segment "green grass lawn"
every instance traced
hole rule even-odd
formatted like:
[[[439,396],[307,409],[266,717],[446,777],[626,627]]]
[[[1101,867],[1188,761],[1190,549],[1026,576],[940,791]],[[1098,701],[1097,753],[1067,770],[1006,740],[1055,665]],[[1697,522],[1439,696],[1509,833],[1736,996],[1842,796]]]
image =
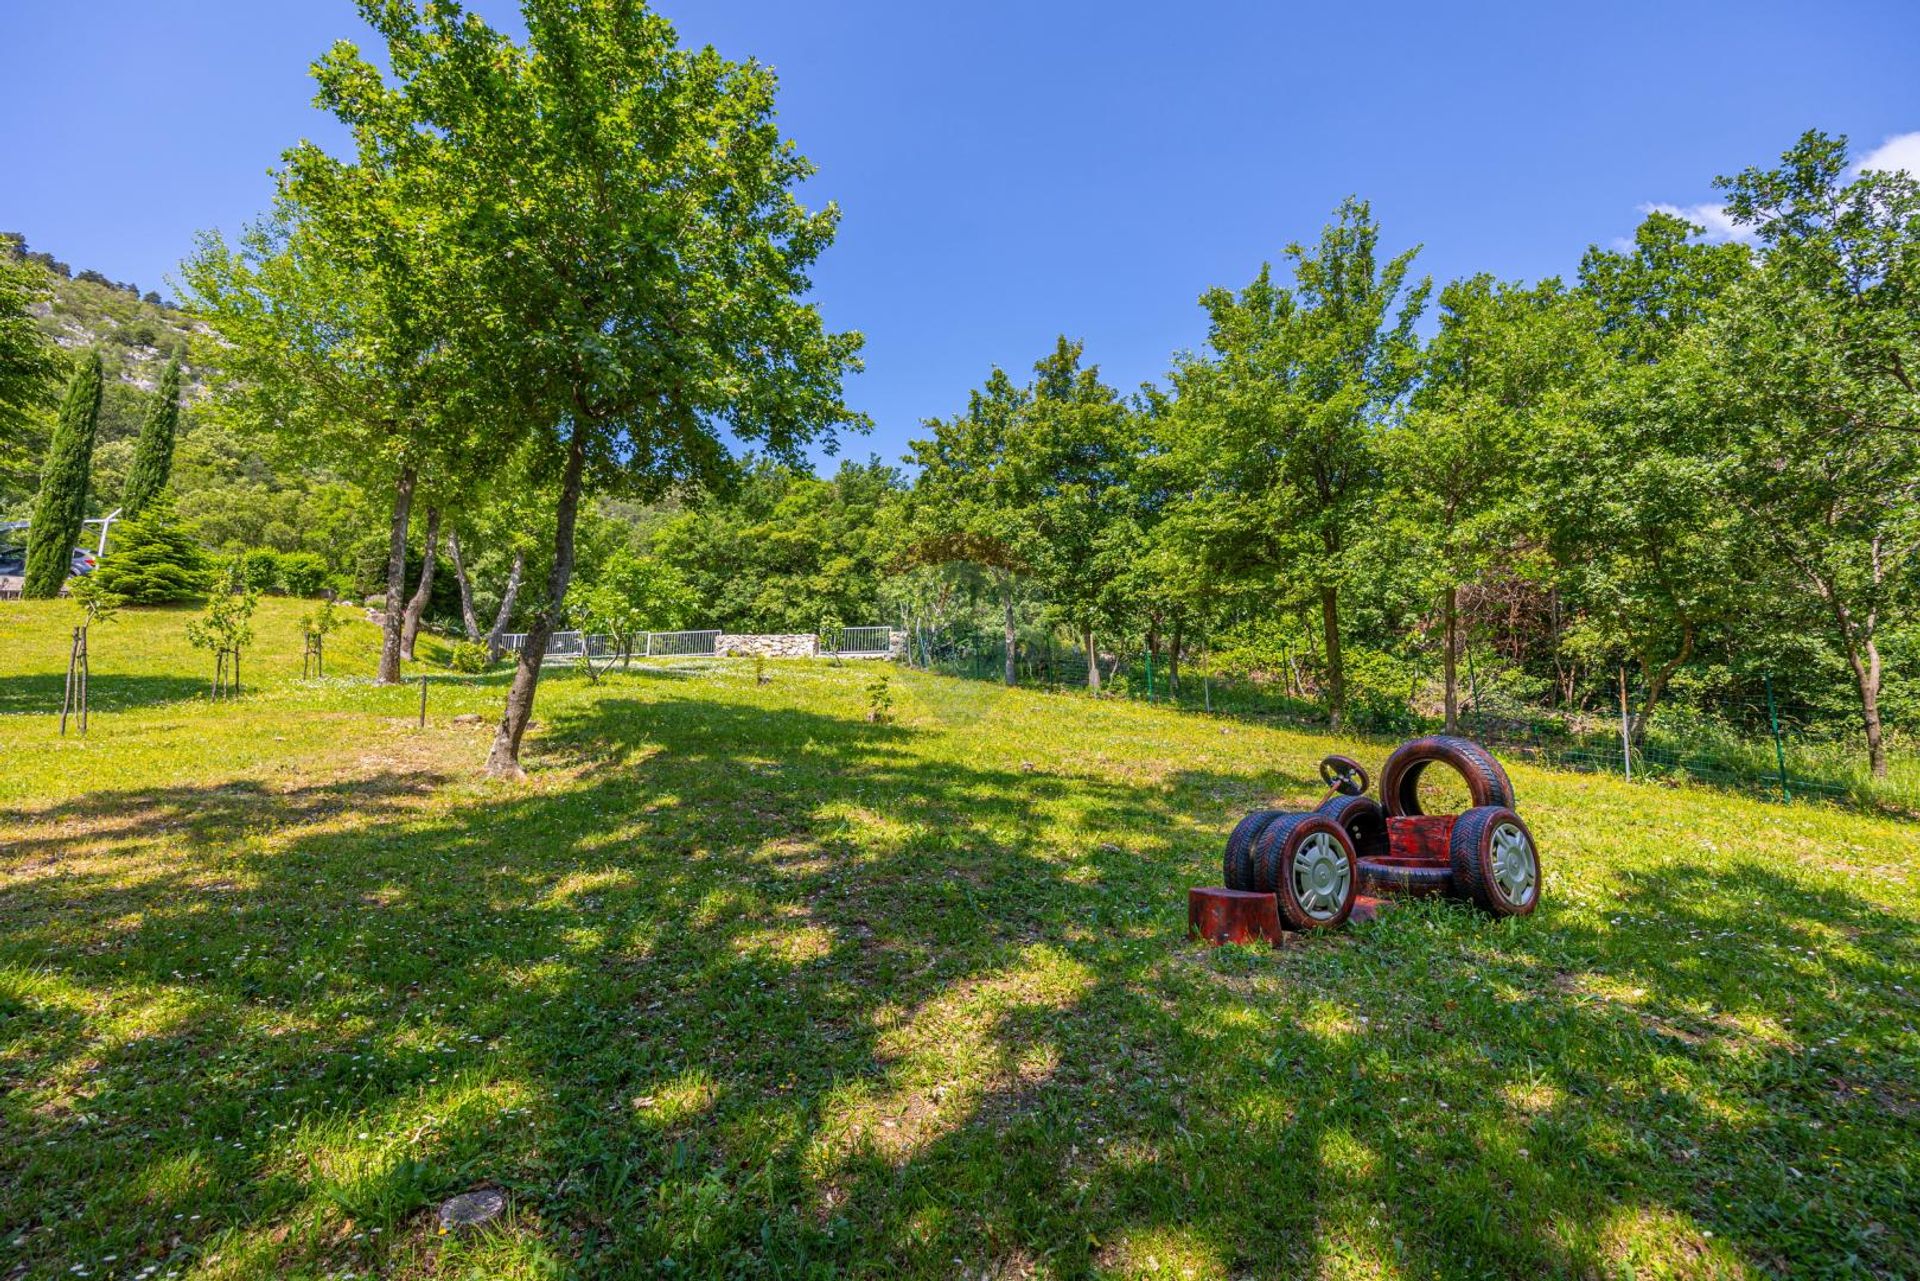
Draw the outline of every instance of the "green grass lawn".
[[[896,671],[894,724],[866,724],[868,666],[790,663],[690,660],[543,684],[524,785],[478,777],[505,679],[434,676],[427,729],[414,728],[419,688],[371,688],[375,632],[361,622],[333,641],[326,680],[299,681],[298,602],[265,602],[239,702],[208,702],[209,662],[183,645],[184,611],[131,611],[95,631],[92,733],[57,736],[69,605],[0,606],[0,1277],[1073,1276],[1912,1276],[1920,1273],[1919,828],[1882,817],[1515,767],[1519,806],[1544,848],[1546,902],[1534,918],[1497,924],[1447,902],[1407,906],[1370,925],[1279,950],[1207,949],[1183,938],[1186,888],[1216,882],[1223,834],[1251,806],[1317,801],[1314,764],[1332,740],[1228,720]],[[509,1213],[480,1233],[438,1236],[433,1208],[453,1192],[503,1189]],[[1383,745],[1341,743],[1373,766]]]

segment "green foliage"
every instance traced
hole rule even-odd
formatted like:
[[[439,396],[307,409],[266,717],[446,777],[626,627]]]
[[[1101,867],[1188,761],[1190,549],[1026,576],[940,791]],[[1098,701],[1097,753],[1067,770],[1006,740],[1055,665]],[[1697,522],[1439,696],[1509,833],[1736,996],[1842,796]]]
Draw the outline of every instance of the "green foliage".
[[[34,323],[33,308],[50,294],[50,282],[42,267],[16,256],[22,247],[18,241],[0,237],[0,443],[0,499],[6,499],[10,478],[30,472],[32,456],[22,447],[28,442],[31,418],[41,408],[59,368],[55,348]]]
[[[137,517],[117,523],[114,532],[113,547],[93,575],[103,586],[137,604],[148,605],[164,604],[192,598],[205,589],[207,560],[178,517],[171,495],[164,491]]]
[[[328,564],[325,558],[314,552],[292,552],[281,554],[278,559],[279,585],[289,596],[310,597],[319,594],[326,584],[329,574]]]
[[[244,584],[236,566],[230,564],[221,570],[201,616],[186,623],[187,640],[192,647],[218,655],[235,655],[253,642],[252,620],[259,603],[260,593]]]
[[[454,671],[467,674],[478,674],[486,671],[491,664],[487,646],[481,642],[461,640],[454,643],[450,648],[449,665]]]
[[[1082,367],[1083,345],[1060,337],[1051,353],[1035,364],[1033,381],[1021,387],[996,368],[981,389],[971,394],[966,415],[949,420],[930,420],[931,438],[914,442],[912,459],[922,467],[913,511],[908,559],[919,566],[969,562],[993,574],[1009,618],[1020,578],[1042,594],[1049,618],[1084,638],[1126,615],[1129,564],[1138,538],[1127,484],[1136,459],[1132,417],[1094,367]],[[1097,688],[1098,668],[1088,665],[1089,683]]]
[[[891,723],[893,716],[893,697],[891,687],[892,673],[889,664],[877,664],[879,671],[867,684],[865,688],[867,703],[866,719],[868,723],[884,725]]]
[[[127,517],[137,516],[165,488],[170,473],[180,410],[180,363],[176,359],[167,364],[152,406],[139,436],[133,461],[122,491],[122,505]]]
[[[1408,283],[1414,249],[1381,263],[1377,256],[1379,232],[1366,202],[1348,200],[1312,248],[1295,242],[1286,249],[1294,280],[1290,288],[1277,283],[1268,265],[1244,291],[1210,290],[1201,301],[1208,314],[1210,355],[1184,359],[1174,370],[1178,429],[1168,443],[1186,500],[1168,518],[1184,526],[1198,554],[1226,575],[1285,579],[1297,599],[1303,588],[1317,598],[1324,636],[1330,719],[1337,725],[1346,711],[1338,594],[1349,573],[1347,548],[1370,509],[1376,479],[1375,434],[1418,378],[1421,354],[1414,327],[1426,304],[1429,282]]]
[[[72,552],[82,530],[90,484],[92,454],[102,394],[102,374],[99,353],[90,349],[79,358],[64,398],[44,468],[29,535],[23,595],[32,599],[57,597],[71,572]]]
[[[689,624],[695,607],[691,591],[672,565],[659,558],[638,556],[624,549],[616,552],[600,567],[592,582],[576,595],[569,609],[583,630],[624,639],[645,631],[674,631]]]
[[[280,557],[270,548],[254,548],[241,553],[234,561],[238,581],[246,588],[263,593],[277,589],[281,581]]]
[[[99,581],[97,575],[77,575],[68,591],[71,599],[80,607],[85,624],[89,626],[95,623],[111,621],[127,601],[126,597],[109,590]]]
[[[880,619],[882,585],[894,547],[884,524],[888,508],[901,497],[902,481],[897,470],[877,462],[844,462],[830,481],[762,458],[750,461],[739,486],[669,516],[646,540],[657,558],[673,569],[689,596],[679,614],[683,625],[712,626],[739,632],[813,632],[824,614],[866,625]]]
[[[1854,675],[1873,773],[1888,769],[1880,705],[1882,627],[1920,588],[1920,397],[1920,180],[1901,171],[1852,175],[1845,141],[1810,131],[1770,170],[1751,169],[1721,181],[1732,217],[1760,237],[1760,262],[1727,293],[1726,304],[1692,333],[1684,355],[1683,411],[1705,421],[1714,495],[1738,514],[1764,581],[1831,638]]]
[[[340,616],[336,602],[330,599],[319,601],[314,608],[301,616],[300,627],[303,635],[322,639],[345,626],[347,620]]]

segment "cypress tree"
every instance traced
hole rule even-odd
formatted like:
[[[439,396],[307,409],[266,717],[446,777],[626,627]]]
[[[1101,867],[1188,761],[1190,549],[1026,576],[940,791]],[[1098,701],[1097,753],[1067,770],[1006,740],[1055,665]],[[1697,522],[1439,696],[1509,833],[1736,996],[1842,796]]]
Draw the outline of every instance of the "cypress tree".
[[[58,596],[71,572],[72,553],[83,526],[90,477],[91,459],[102,396],[102,367],[98,350],[90,350],[81,358],[65,395],[42,475],[41,486],[28,533],[28,554],[23,584],[23,595],[30,598],[52,598]]]
[[[137,441],[135,454],[123,488],[122,507],[127,518],[137,517],[167,485],[179,413],[180,368],[177,359],[167,363],[157,395],[150,408]]]

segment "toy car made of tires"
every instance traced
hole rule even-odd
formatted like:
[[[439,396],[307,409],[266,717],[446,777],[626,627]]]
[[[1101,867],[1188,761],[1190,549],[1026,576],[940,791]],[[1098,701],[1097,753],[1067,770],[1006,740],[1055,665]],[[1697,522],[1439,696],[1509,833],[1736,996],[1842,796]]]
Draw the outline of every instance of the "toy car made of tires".
[[[1256,811],[1240,821],[1228,838],[1222,870],[1227,889],[1275,894],[1282,923],[1295,930],[1331,928],[1347,921],[1358,894],[1401,896],[1442,895],[1464,899],[1496,917],[1525,916],[1536,909],[1542,886],[1540,856],[1531,831],[1516,812],[1513,786],[1503,767],[1486,748],[1464,737],[1437,734],[1405,742],[1390,755],[1379,774],[1379,800],[1367,795],[1370,779],[1363,765],[1347,756],[1328,756],[1319,771],[1332,792],[1317,808],[1304,814],[1273,810]],[[1422,812],[1418,786],[1424,771],[1437,764],[1455,770],[1466,783],[1472,806],[1458,815],[1428,815]]]

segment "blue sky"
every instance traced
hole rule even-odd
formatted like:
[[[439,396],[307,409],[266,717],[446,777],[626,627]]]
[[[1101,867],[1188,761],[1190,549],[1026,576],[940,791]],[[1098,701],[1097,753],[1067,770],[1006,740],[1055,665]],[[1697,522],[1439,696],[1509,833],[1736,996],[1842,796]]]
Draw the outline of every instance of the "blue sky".
[[[878,426],[842,452],[897,457],[923,417],[953,413],[994,363],[1024,371],[1061,332],[1086,340],[1090,357],[1122,388],[1163,375],[1171,354],[1203,339],[1197,295],[1211,284],[1240,285],[1290,240],[1311,237],[1345,194],[1371,199],[1390,248],[1421,243],[1420,269],[1440,280],[1485,269],[1515,279],[1572,272],[1584,247],[1628,235],[1645,205],[1710,203],[1712,176],[1772,159],[1808,126],[1850,134],[1862,153],[1886,145],[1920,169],[1920,3],[1876,2],[1329,4],[966,3],[665,0],[683,38],[775,64],[783,77],[782,122],[821,169],[808,194],[844,207],[842,236],[817,273],[817,294],[832,323],[866,333],[868,370],[850,390]],[[363,32],[345,0],[190,0],[178,5],[102,0],[86,5],[12,5],[0,60],[0,224],[75,265],[158,288],[201,227],[234,228],[267,204],[267,169],[295,138],[337,136],[311,107],[306,65],[333,40]],[[482,14],[510,23],[511,2],[479,0]]]

